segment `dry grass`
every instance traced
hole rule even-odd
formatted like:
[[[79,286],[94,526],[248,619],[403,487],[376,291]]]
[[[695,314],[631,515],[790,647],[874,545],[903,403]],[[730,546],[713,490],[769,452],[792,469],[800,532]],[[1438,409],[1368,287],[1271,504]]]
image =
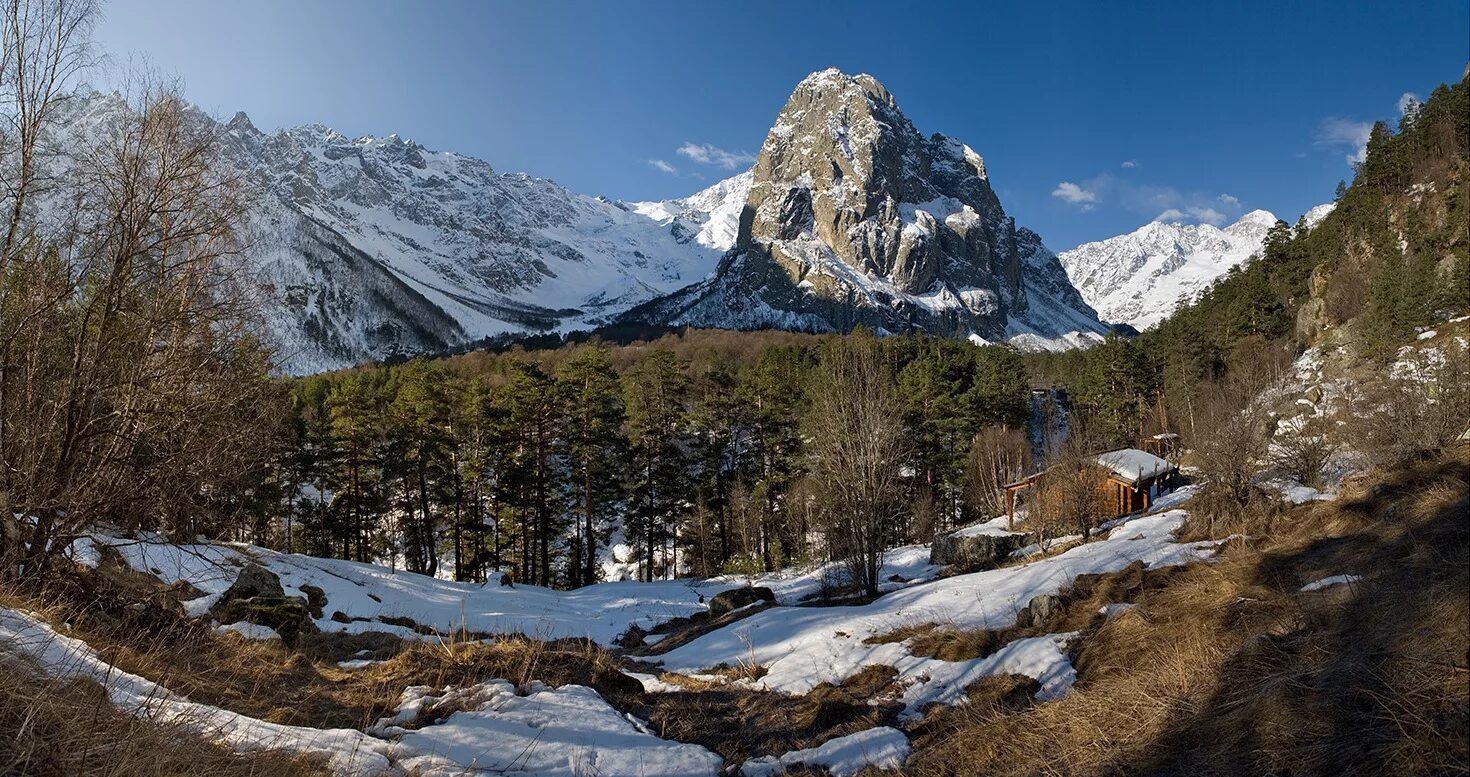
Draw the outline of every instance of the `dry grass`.
[[[653,732],[664,738],[701,744],[735,764],[759,755],[779,755],[792,750],[812,747],[833,738],[891,723],[902,705],[887,701],[893,695],[896,670],[886,666],[871,666],[838,685],[823,683],[802,697],[722,685],[704,684],[689,692],[668,692],[646,695],[644,705],[632,711],[650,722]]]
[[[1076,662],[1081,680],[1072,696],[1057,702],[1017,708],[994,704],[935,710],[914,733],[916,752],[905,770],[912,775],[1090,775],[1136,773],[1222,775],[1463,774],[1470,770],[1470,676],[1465,665],[1470,638],[1470,502],[1470,467],[1461,455],[1421,463],[1361,487],[1336,505],[1303,506],[1282,517],[1277,535],[1250,545],[1232,545],[1219,562],[1182,568],[1166,585],[1139,593],[1137,607],[1103,624],[1084,639]],[[1363,575],[1364,583],[1300,594],[1302,584],[1341,572]]]
[[[270,775],[286,777],[329,774],[324,768],[305,759],[267,751],[236,753],[178,725],[164,725],[121,712],[111,705],[100,685],[88,679],[51,680],[13,660],[0,667],[0,774],[60,777],[135,775],[142,777],[224,777]]]

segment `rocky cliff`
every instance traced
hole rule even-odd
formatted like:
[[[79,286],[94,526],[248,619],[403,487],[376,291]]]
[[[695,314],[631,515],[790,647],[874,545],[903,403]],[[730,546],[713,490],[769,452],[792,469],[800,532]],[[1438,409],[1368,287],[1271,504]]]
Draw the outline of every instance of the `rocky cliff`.
[[[993,342],[1019,337],[1029,345],[1053,344],[1103,331],[1104,327],[1068,281],[1060,263],[1033,232],[1019,228],[1004,211],[989,182],[984,160],[967,145],[944,135],[923,136],[905,116],[888,90],[873,77],[826,70],[802,79],[778,115],[757,157],[734,248],[723,257],[713,278],[630,311],[628,321],[738,328],[778,327],[841,332],[859,325],[892,332],[921,331]]]

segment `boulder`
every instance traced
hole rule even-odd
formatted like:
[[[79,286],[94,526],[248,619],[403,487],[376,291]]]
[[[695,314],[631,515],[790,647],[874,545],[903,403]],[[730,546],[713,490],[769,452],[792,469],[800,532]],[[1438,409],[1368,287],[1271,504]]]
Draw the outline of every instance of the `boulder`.
[[[759,602],[764,602],[775,605],[776,598],[771,589],[764,587],[747,586],[722,592],[711,598],[709,604],[710,616],[716,618],[735,610]]]
[[[931,548],[930,564],[949,566],[954,572],[964,573],[993,568],[1007,559],[1012,552],[1036,542],[1036,537],[1030,533],[1023,533],[999,535],[991,534],[979,534],[964,536],[953,533],[937,537]]]
[[[280,634],[287,646],[294,646],[300,634],[316,632],[317,628],[309,613],[306,601],[298,597],[257,596],[218,603],[211,611],[212,615],[222,623],[235,623],[243,621],[270,627]]]
[[[1041,594],[1031,599],[1026,608],[1018,614],[1016,625],[1023,628],[1041,625],[1062,611],[1063,607],[1062,597],[1058,594]]]
[[[211,615],[223,624],[243,621],[270,627],[279,633],[287,645],[294,645],[299,634],[317,631],[308,601],[301,597],[287,597],[278,576],[257,564],[250,563],[243,568],[236,580],[220,597],[210,610]]]
[[[324,611],[324,607],[327,603],[327,599],[324,590],[317,586],[306,584],[299,586],[302,593],[306,595],[308,608],[311,613],[313,618],[319,618],[323,617]]]
[[[642,628],[634,624],[614,642],[625,649],[632,649],[644,646],[646,633]]]
[[[247,599],[259,596],[280,598],[286,596],[278,576],[258,564],[248,563],[240,572],[235,582],[223,593],[218,601],[221,603],[238,599]]]

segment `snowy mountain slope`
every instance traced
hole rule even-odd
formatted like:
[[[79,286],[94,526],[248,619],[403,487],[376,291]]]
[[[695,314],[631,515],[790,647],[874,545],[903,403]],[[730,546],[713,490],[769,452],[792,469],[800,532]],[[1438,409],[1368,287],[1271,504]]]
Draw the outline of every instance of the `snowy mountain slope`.
[[[737,238],[740,218],[750,192],[753,176],[752,171],[745,171],[686,198],[660,201],[627,203],[635,212],[677,229],[680,235],[692,234],[698,244],[724,252],[733,246]]]
[[[1299,227],[1310,230],[1317,226],[1324,218],[1335,210],[1337,203],[1331,202],[1317,205],[1309,209],[1301,218]]]
[[[1267,210],[1254,210],[1223,229],[1207,224],[1191,225],[1154,221],[1130,233],[1095,242],[1087,243],[1058,255],[1072,283],[1103,320],[1146,330],[1169,316],[1181,303],[1194,300],[1216,280],[1261,252],[1267,232],[1278,218]],[[1310,230],[1335,208],[1335,202],[1309,208],[1298,223],[1298,228]]]
[[[428,149],[397,136],[350,138],[318,124],[263,134],[242,112],[223,125],[196,110],[196,121],[221,135],[224,158],[243,173],[252,204],[246,225],[247,255],[271,299],[267,318],[292,373],[330,368],[393,352],[429,350],[500,333],[553,331],[592,327],[628,308],[708,276],[729,240],[745,196],[739,176],[684,200],[662,203],[668,213],[574,193],[551,181],[517,173],[501,174],[480,159]],[[63,146],[83,144],[128,108],[120,96],[95,93],[70,100],[59,114],[57,131]]]
[[[1067,280],[1065,271],[1034,233],[1016,227],[991,189],[983,159],[965,144],[943,135],[921,136],[891,95],[872,75],[851,76],[831,68],[803,78],[780,111],[758,155],[734,246],[722,259],[715,277],[628,312],[626,321],[740,329],[769,328],[844,331],[858,325],[891,332],[922,331],[994,342],[1024,334],[1037,346],[1078,331],[1094,336],[1106,329]]]
[[[1129,234],[1082,245],[1058,255],[1072,282],[1105,321],[1129,324],[1142,331],[1167,317],[1183,301],[1193,300],[1213,282],[1260,251],[1267,231],[1277,220],[1273,213],[1256,209],[1224,229],[1207,224],[1191,225],[1154,221]]]

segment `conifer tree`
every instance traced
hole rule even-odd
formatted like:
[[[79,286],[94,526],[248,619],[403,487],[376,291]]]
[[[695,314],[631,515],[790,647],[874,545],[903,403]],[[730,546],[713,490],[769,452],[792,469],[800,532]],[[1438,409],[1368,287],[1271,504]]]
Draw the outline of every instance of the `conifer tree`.
[[[405,565],[411,571],[435,576],[438,570],[438,528],[440,521],[435,509],[447,500],[439,493],[452,469],[447,465],[453,440],[450,430],[450,399],[446,390],[448,375],[443,368],[424,359],[416,359],[401,369],[397,377],[396,394],[389,409],[395,453],[394,470],[400,478],[405,496],[403,513],[409,518],[402,528]]]
[[[643,578],[649,581],[654,580],[659,550],[671,540],[685,505],[688,472],[684,445],[688,380],[685,372],[686,366],[673,352],[665,349],[654,349],[625,373],[623,382],[627,414],[627,434],[630,444],[628,532],[631,539],[640,545],[643,552]],[[676,559],[667,558],[668,574],[677,574]]]
[[[520,579],[540,585],[550,585],[553,581],[553,536],[560,536],[563,516],[564,478],[557,451],[565,417],[555,381],[536,363],[513,359],[509,364],[506,382],[497,389],[497,403],[504,413],[505,456],[500,482],[518,524]]]
[[[761,536],[759,540],[762,563],[767,571],[774,570],[789,558],[803,538],[779,521],[778,510],[783,496],[799,472],[800,441],[799,428],[806,397],[803,375],[814,365],[804,350],[787,347],[773,347],[763,351],[756,363],[742,375],[735,392],[735,403],[749,423],[750,454],[744,461],[751,497],[759,503]]]
[[[565,399],[567,419],[565,439],[565,453],[569,468],[569,484],[573,494],[571,501],[575,526],[568,569],[570,585],[577,586],[597,582],[599,549],[605,541],[609,525],[622,498],[621,461],[627,442],[622,435],[624,412],[621,386],[604,347],[599,344],[582,349],[557,371],[558,394]]]
[[[338,496],[333,502],[332,511],[335,520],[329,523],[327,532],[336,537],[342,558],[370,561],[370,530],[380,512],[381,459],[380,455],[383,436],[379,421],[383,414],[378,382],[368,375],[356,373],[348,376],[333,388],[327,398],[331,430],[339,451],[334,482]]]

